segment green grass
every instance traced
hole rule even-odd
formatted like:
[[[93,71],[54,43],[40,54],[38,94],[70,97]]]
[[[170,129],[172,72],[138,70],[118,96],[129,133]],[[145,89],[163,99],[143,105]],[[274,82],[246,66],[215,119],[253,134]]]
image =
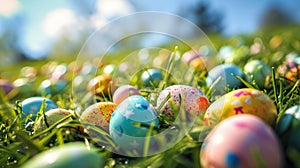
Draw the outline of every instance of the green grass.
[[[0,167],[18,167],[35,155],[52,147],[75,141],[81,141],[87,143],[91,146],[97,147],[98,151],[106,160],[106,167],[194,167],[196,168],[201,167],[199,156],[202,143],[199,139],[203,139],[207,133],[202,132],[210,128],[205,128],[200,120],[196,122],[201,124],[196,124],[184,137],[181,141],[172,148],[164,152],[151,156],[139,158],[131,158],[115,154],[103,148],[106,145],[118,151],[118,148],[107,133],[101,129],[89,123],[83,123],[78,121],[79,115],[75,114],[67,116],[41,132],[33,134],[33,127],[37,120],[25,125],[32,117],[22,118],[22,112],[20,106],[20,101],[26,98],[21,95],[11,99],[1,94],[0,101]],[[264,91],[273,100],[277,108],[279,121],[287,108],[300,103],[300,79],[292,82],[288,79],[279,75],[276,71],[277,67],[284,61],[286,55],[291,52],[295,52],[300,53],[300,45],[298,29],[291,28],[284,31],[279,30],[270,31],[261,31],[253,35],[245,36],[240,36],[229,39],[218,36],[211,38],[217,49],[224,45],[230,45],[239,48],[236,44],[233,39],[242,37],[246,40],[243,45],[250,46],[253,42],[255,38],[260,38],[264,45],[264,50],[258,54],[246,55],[248,56],[241,55],[236,64],[242,68],[247,61],[253,59],[261,59],[273,68],[272,78],[268,89],[264,88],[260,90]],[[56,102],[60,108],[76,110],[80,109],[81,113],[86,108],[88,104],[95,102],[92,96],[84,93],[85,89],[82,91],[85,98],[72,94],[72,86],[70,82],[63,92],[48,97]],[[166,75],[164,80],[160,83],[159,87],[152,89],[139,87],[143,96],[150,100],[151,96],[157,97],[157,94],[167,86],[171,84],[169,79],[179,68],[175,66],[174,53],[170,58],[166,68]],[[29,65],[35,67],[39,70],[41,66],[50,60],[42,61],[29,61],[1,71],[1,76],[14,80],[19,76],[19,72],[22,67]],[[205,85],[206,72],[193,71],[193,77],[187,83],[194,85],[206,94],[210,100],[213,100],[211,89]],[[296,158],[300,155],[295,149],[288,149],[284,154],[288,160],[287,165],[296,167],[299,166],[299,162]],[[270,48],[269,41],[275,35],[282,37],[283,42],[278,48]],[[159,118],[161,122],[161,129],[165,129],[170,126],[171,120],[162,114]],[[89,127],[89,131],[96,133],[99,138],[91,138],[81,130],[83,125]],[[35,89],[41,81],[48,78],[40,74],[34,82]],[[255,84],[241,80],[245,86],[257,88]],[[99,100],[103,101],[111,100],[111,95],[99,97]],[[117,63],[117,57],[113,57],[113,61],[107,58],[106,62],[111,63]],[[74,119],[66,124],[60,124],[69,118]],[[178,48],[173,49],[182,53],[185,51]],[[132,84],[139,86],[133,78]],[[32,92],[32,97],[39,94],[36,92]],[[37,115],[44,115],[43,109]],[[69,61],[64,60],[59,62],[68,63]],[[102,73],[100,68],[98,73]],[[118,57],[122,58],[122,54]],[[103,146],[98,145],[103,143]],[[69,74],[70,79],[72,75]]]

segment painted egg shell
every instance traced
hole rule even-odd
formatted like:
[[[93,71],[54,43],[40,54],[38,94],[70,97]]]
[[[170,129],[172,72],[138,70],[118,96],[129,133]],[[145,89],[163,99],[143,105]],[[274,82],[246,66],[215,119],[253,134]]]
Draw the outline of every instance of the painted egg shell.
[[[300,105],[295,105],[287,109],[282,117],[276,127],[276,131],[277,131],[280,137],[282,137],[282,141],[284,145],[285,146],[295,148],[299,153],[300,151],[300,140],[299,142],[300,136],[300,129],[299,125],[300,117]]]
[[[244,72],[246,76],[246,79],[250,84],[253,80],[260,88],[266,88],[267,84],[268,84],[272,74],[271,73],[271,68],[262,61],[258,60],[253,60],[249,62],[244,66]]]
[[[139,95],[134,95],[127,98],[119,105],[117,107],[111,117],[110,122],[109,128],[110,134],[114,142],[122,149],[126,151],[133,151],[142,152],[144,147],[145,140],[147,139],[147,135],[149,130],[152,126],[154,127],[158,127],[159,121],[157,118],[157,114],[155,110],[149,102],[143,97]],[[152,145],[152,140],[151,143]]]
[[[104,165],[104,160],[96,151],[92,149],[88,149],[84,143],[78,142],[72,142],[59,146],[54,147],[48,150],[42,152],[36,155],[20,167],[23,168],[33,168],[37,167],[50,168],[64,168],[68,167],[75,168],[81,168],[85,167],[92,168],[96,168],[103,167]]]
[[[217,94],[222,94],[226,93],[226,89],[227,87],[230,89],[235,89],[240,87],[243,86],[242,82],[232,75],[234,75],[239,76],[243,78],[244,76],[242,71],[238,66],[231,64],[223,64],[219,65],[210,70],[207,77],[206,82],[208,86],[214,85],[212,89],[212,91],[216,93]]]
[[[194,59],[190,62],[190,66],[192,66],[195,70],[202,71],[207,71],[207,59],[206,61],[205,57],[199,57]]]
[[[114,91],[115,86],[114,85],[113,78],[110,76],[106,74],[101,75],[97,76],[96,77],[90,80],[87,86],[87,91],[91,92],[97,95],[101,95],[104,94],[106,95],[111,92]]]
[[[199,53],[198,55],[197,52],[193,50],[192,50],[185,52],[182,56],[182,61],[186,63],[189,63],[193,60],[199,57]]]
[[[183,104],[187,113],[194,113],[197,115],[205,112],[209,105],[209,101],[203,93],[197,89],[193,87],[185,85],[172,85],[161,91],[157,99],[157,107],[161,106],[161,102],[162,104],[170,93],[170,99],[163,106],[160,111],[160,113],[164,113],[169,116],[171,117],[175,117],[174,114],[172,107],[173,104],[178,107],[179,107],[181,103],[180,100],[180,95],[183,100],[184,100]]]
[[[49,80],[44,80],[40,85],[38,90],[40,94],[44,96],[49,95],[51,95],[59,93],[67,86],[67,82],[66,82],[62,80],[58,80],[57,82],[53,82]]]
[[[29,97],[34,95],[35,93],[35,89],[33,84],[34,83],[28,80],[30,79],[26,78],[18,78],[20,79],[16,79],[13,83],[13,85],[16,89],[17,88],[19,96],[20,95],[22,95],[22,97]]]
[[[48,111],[45,112],[46,120],[49,126],[50,126],[67,116],[71,114],[73,114],[73,112],[69,110],[57,108],[56,109],[52,109]],[[39,132],[47,128],[47,124],[45,122],[44,115],[42,115],[37,122],[34,127],[34,132]],[[64,122],[60,124],[62,124],[72,120],[71,117]]]
[[[121,86],[117,89],[115,91],[113,95],[113,102],[117,104],[117,105],[119,104],[125,99],[130,96],[135,95],[140,95],[139,90],[134,87],[130,85],[125,85]]]
[[[273,125],[277,116],[277,112],[276,107],[271,99],[267,95],[260,91],[255,89],[249,88],[243,88],[245,89],[240,89],[232,91],[219,98],[209,106],[204,116],[204,120],[207,125],[214,125],[226,118],[236,115],[243,114],[251,114],[256,116],[262,119],[270,125]]]
[[[141,74],[141,77],[142,85],[146,87],[158,87],[159,83],[163,80],[163,77],[164,79],[162,71],[159,69],[158,69],[151,68],[146,70]]]
[[[45,112],[50,110],[53,109],[58,108],[56,104],[51,100],[43,97],[31,97],[26,99],[21,102],[22,106],[22,110],[25,114],[25,116],[27,116],[31,114],[33,114],[33,118],[35,118],[35,116],[41,109],[42,105],[45,99]]]
[[[290,80],[292,80],[288,82],[292,84],[293,84],[298,80],[296,79],[300,79],[300,56],[298,56],[298,54],[294,52],[287,54],[285,62],[281,65],[279,66],[277,70],[279,74]]]
[[[2,93],[2,92],[6,95],[10,93],[14,88],[7,80],[1,79],[0,80],[0,93]]]
[[[83,122],[94,124],[102,128],[106,131],[108,132],[109,130],[109,126],[110,118],[112,114],[116,108],[116,104],[111,102],[99,102],[101,103],[97,103],[90,106],[82,113],[79,120]]]
[[[201,163],[203,167],[266,167],[279,168],[283,166],[283,158],[280,144],[275,134],[271,128],[260,119],[256,116],[244,114],[245,115],[240,115],[229,118],[223,121],[212,130],[206,138],[202,146],[200,156]]]

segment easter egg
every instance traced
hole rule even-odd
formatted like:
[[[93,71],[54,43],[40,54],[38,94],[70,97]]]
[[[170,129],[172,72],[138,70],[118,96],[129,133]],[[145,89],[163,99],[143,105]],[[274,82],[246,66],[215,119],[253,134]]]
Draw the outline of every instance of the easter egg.
[[[280,144],[275,134],[271,128],[260,119],[254,115],[250,115],[244,114],[245,115],[240,115],[229,118],[223,121],[208,134],[202,145],[200,156],[201,163],[202,167],[262,167],[279,168],[283,167],[283,158]]]
[[[280,75],[285,77],[286,78],[290,80],[289,83],[294,84],[299,78],[300,80],[300,56],[293,52],[291,53],[290,53],[286,56],[286,60],[284,61],[282,65],[279,66],[277,70]]]
[[[246,76],[246,80],[251,84],[253,80],[260,88],[266,88],[270,80],[272,74],[271,73],[271,68],[262,61],[258,60],[253,60],[249,62],[244,66],[244,72]]]
[[[276,126],[276,130],[281,138],[284,146],[287,147],[293,148],[300,152],[300,140],[299,142],[300,136],[300,129],[299,125],[300,117],[300,105],[294,105],[286,110],[284,113],[284,115],[280,118],[279,122]]]
[[[45,102],[45,112],[52,109],[58,108],[56,104],[51,100],[47,98],[41,97],[31,97],[26,99],[21,102],[22,106],[22,111],[24,112],[25,116],[27,116],[31,114],[33,114],[33,118],[35,118],[35,116],[41,109],[44,102]]]
[[[42,95],[51,95],[56,94],[62,92],[65,87],[67,86],[67,82],[62,80],[58,80],[57,82],[53,82],[50,80],[44,80],[40,85],[38,89],[39,93]]]
[[[111,102],[99,102],[101,103],[97,103],[90,106],[82,113],[79,120],[82,122],[85,122],[93,124],[98,126],[102,128],[106,131],[108,132],[109,130],[109,126],[110,118],[112,114],[116,108],[116,104]]]
[[[114,84],[113,79],[110,75],[104,74],[102,75],[96,76],[96,77],[90,80],[87,86],[87,91],[94,93],[96,95],[102,95],[102,94],[106,95],[112,91],[114,91],[115,87]]]
[[[148,69],[143,72],[142,71],[141,78],[142,86],[147,87],[158,87],[159,83],[162,81],[164,77],[162,71],[159,69],[151,68],[149,69]]]
[[[113,102],[117,104],[117,105],[119,104],[125,99],[130,96],[135,95],[140,95],[139,90],[134,87],[130,85],[123,85],[116,89],[113,95]]]
[[[104,165],[104,160],[93,148],[91,149],[87,148],[85,144],[80,142],[71,142],[66,144],[59,146],[54,147],[48,150],[42,152],[29,159],[26,163],[21,166],[21,168],[35,168],[39,167],[48,168],[64,168],[68,167],[77,168],[81,168],[85,167],[92,168],[96,168],[103,167]]]
[[[10,93],[14,88],[7,80],[1,79],[0,80],[0,93],[4,93],[6,95]]]
[[[198,53],[196,51],[192,50],[185,52],[182,56],[182,58],[181,58],[183,62],[188,63],[189,63],[193,60],[199,57]]]
[[[180,108],[181,102],[180,100],[184,100],[183,101],[184,108],[187,113],[192,113],[196,115],[200,114],[204,114],[209,105],[209,102],[206,96],[200,91],[196,88],[190,86],[184,85],[172,85],[161,91],[157,99],[157,107],[162,106],[162,107],[159,112],[171,117],[176,117],[173,110],[172,105],[176,105],[175,106]],[[170,98],[166,101],[168,95],[170,95]],[[165,102],[165,104],[161,104]]]
[[[48,111],[45,112],[46,119],[47,123],[45,121],[44,115],[41,116],[37,122],[34,127],[34,132],[39,132],[47,128],[47,124],[50,126],[67,116],[74,113],[72,111],[64,109],[56,108],[57,109],[52,109]],[[62,124],[72,120],[71,117],[64,122],[60,124]]]
[[[17,79],[13,82],[13,86],[18,90],[18,94],[25,97],[29,97],[34,95],[35,93],[35,89],[33,83],[34,82],[32,82],[27,78],[19,78]]]
[[[111,117],[109,127],[110,135],[113,140],[121,149],[127,153],[126,150],[131,152],[135,151],[139,153],[143,151],[145,143],[149,130],[159,126],[159,121],[157,118],[157,114],[155,110],[149,102],[143,97],[139,95],[134,95],[125,99],[122,103],[118,105]],[[152,141],[150,139],[150,145]]]
[[[231,89],[235,89],[240,87],[243,86],[242,82],[235,77],[235,76],[244,77],[244,75],[242,71],[238,66],[231,64],[222,64],[215,67],[208,72],[208,75],[206,81],[207,85],[212,87],[212,91],[217,94],[222,94],[226,93],[227,88]]]
[[[244,114],[250,114],[255,115],[263,120],[270,125],[274,124],[277,116],[277,112],[276,107],[271,99],[267,95],[260,91],[255,89],[249,88],[243,88],[245,89],[240,89],[232,91],[219,98],[209,106],[204,116],[204,120],[207,125],[214,125],[223,120],[227,118],[235,115]]]

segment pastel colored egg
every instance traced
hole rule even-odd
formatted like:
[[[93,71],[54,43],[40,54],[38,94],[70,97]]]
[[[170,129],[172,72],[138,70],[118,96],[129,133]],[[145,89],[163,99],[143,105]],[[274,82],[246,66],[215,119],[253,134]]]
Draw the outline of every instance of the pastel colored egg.
[[[300,136],[300,129],[299,125],[300,117],[300,105],[294,105],[286,110],[283,116],[280,118],[279,122],[276,126],[276,130],[281,138],[282,140],[283,145],[287,148],[288,147],[296,149],[299,153],[300,151],[300,140],[299,142]]]
[[[260,119],[254,115],[250,115],[244,114],[245,115],[240,115],[229,118],[223,121],[212,130],[203,142],[201,150],[200,157],[202,167],[262,167],[279,168],[283,167],[283,157],[280,144],[275,134],[271,128]]]
[[[216,94],[222,94],[226,93],[227,88],[232,89],[234,89],[239,88],[243,86],[243,83],[234,76],[238,76],[242,78],[244,77],[244,75],[242,71],[238,66],[231,64],[222,64],[215,67],[208,72],[208,75],[206,81],[207,85],[212,87],[212,91]]]
[[[34,85],[32,81],[31,81],[27,78],[18,78],[20,79],[16,79],[13,83],[13,86],[18,90],[18,94],[23,97],[29,97],[35,95],[36,92],[35,91]]]
[[[51,100],[47,98],[41,97],[31,97],[26,99],[21,102],[22,106],[22,111],[23,111],[25,116],[27,116],[31,114],[33,115],[33,119],[34,119],[36,115],[41,109],[44,102],[45,102],[45,108],[44,110],[45,112],[52,109],[58,108],[56,104]]]
[[[259,87],[260,88],[266,88],[268,85],[270,81],[271,77],[271,68],[262,61],[258,60],[253,60],[249,62],[244,66],[244,72],[246,76],[246,80],[251,84],[253,80]]]
[[[46,124],[45,120],[44,115],[42,115],[34,126],[34,132],[36,133],[41,131],[52,125],[65,117],[70,115],[74,113],[73,112],[69,110],[57,108],[56,109],[52,109],[48,111],[45,112],[45,113],[47,124]],[[67,122],[73,120],[70,118],[65,121],[66,122],[60,123],[62,124],[67,123]],[[48,123],[48,126],[47,125]]]
[[[48,150],[42,152],[29,159],[25,164],[21,165],[21,168],[35,168],[39,167],[48,168],[64,168],[68,167],[77,168],[81,168],[85,167],[92,168],[96,168],[103,167],[104,165],[104,160],[93,148],[91,149],[87,148],[85,144],[81,142],[71,142],[66,144],[59,146],[54,147]]]
[[[192,113],[196,115],[200,114],[204,114],[210,103],[209,102],[206,96],[200,91],[196,88],[190,86],[184,85],[172,85],[161,91],[157,99],[157,107],[162,106],[162,107],[159,112],[171,117],[176,117],[173,110],[172,105],[174,105],[179,108],[181,104],[180,97],[181,95],[181,99],[184,100],[183,103],[185,111],[189,114]],[[170,98],[166,101],[166,100],[169,94]],[[161,105],[161,104],[165,102],[167,102],[165,104]]]
[[[158,87],[159,83],[163,80],[164,76],[161,70],[159,69],[151,68],[149,69],[148,69],[143,72],[142,71],[141,78],[142,86],[147,87]]]
[[[0,80],[0,93],[4,93],[6,95],[10,93],[14,88],[7,80],[1,79]]]
[[[182,61],[186,63],[189,63],[193,60],[199,57],[199,55],[196,51],[192,50],[185,52],[182,56]]]
[[[146,139],[150,128],[159,127],[159,121],[157,118],[157,114],[155,110],[149,102],[143,97],[139,95],[134,95],[125,99],[122,103],[118,105],[116,109],[112,115],[110,120],[109,129],[111,137],[116,144],[126,153],[135,151],[139,153],[143,151]],[[150,139],[150,145],[152,142]]]
[[[277,71],[280,75],[285,77],[286,78],[290,80],[288,82],[291,84],[295,84],[295,83],[299,78],[300,80],[300,57],[297,53],[291,52],[293,53],[289,53],[286,57],[286,60],[278,67]]]
[[[258,90],[250,88],[243,88],[245,89],[240,89],[232,91],[219,98],[209,106],[204,116],[204,120],[207,125],[215,125],[219,122],[229,117],[241,114],[251,114],[256,116],[262,119],[270,125],[274,125],[277,115],[277,111],[273,101],[265,94]]]
[[[110,117],[116,108],[116,104],[111,102],[99,102],[88,107],[81,115],[79,120],[82,122],[85,122],[93,124],[98,126],[104,129],[104,130],[108,132],[109,130]]]
[[[91,92],[96,95],[102,95],[102,94],[106,95],[111,92],[114,91],[115,87],[114,84],[113,79],[110,75],[104,74],[102,75],[96,76],[96,77],[90,80],[87,86],[87,91]]]
[[[113,102],[117,104],[118,105],[125,99],[128,97],[132,96],[133,95],[140,95],[139,90],[134,87],[130,85],[125,85],[121,86],[117,89],[115,91],[113,95]]]
[[[67,82],[62,80],[59,80],[55,82],[53,82],[50,80],[44,80],[40,85],[38,89],[38,91],[42,96],[43,94],[43,96],[56,94],[61,92],[66,88],[67,84]]]

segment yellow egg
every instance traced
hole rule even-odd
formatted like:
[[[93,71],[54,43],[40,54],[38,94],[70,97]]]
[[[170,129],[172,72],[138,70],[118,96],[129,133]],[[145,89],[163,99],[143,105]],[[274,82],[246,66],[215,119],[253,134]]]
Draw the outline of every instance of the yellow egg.
[[[251,114],[256,116],[260,118],[270,125],[273,125],[277,116],[277,112],[276,107],[271,99],[267,95],[260,91],[255,89],[248,88],[241,89],[235,90],[226,94],[218,99],[210,105],[205,114],[204,118],[204,122],[208,125],[216,125],[221,121],[229,117],[242,114]]]

